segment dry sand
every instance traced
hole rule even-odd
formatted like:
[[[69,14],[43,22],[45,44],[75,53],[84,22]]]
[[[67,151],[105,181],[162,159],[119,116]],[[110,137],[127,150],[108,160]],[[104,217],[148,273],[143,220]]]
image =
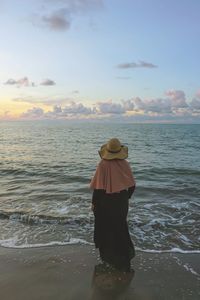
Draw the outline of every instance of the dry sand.
[[[96,251],[90,246],[82,246],[66,246],[25,249],[16,249],[0,248],[0,300],[87,300],[98,299],[154,300],[191,300],[200,300],[200,254],[179,254],[171,253],[155,254],[138,252],[132,264],[134,271],[127,274],[105,268],[98,259],[98,251]]]

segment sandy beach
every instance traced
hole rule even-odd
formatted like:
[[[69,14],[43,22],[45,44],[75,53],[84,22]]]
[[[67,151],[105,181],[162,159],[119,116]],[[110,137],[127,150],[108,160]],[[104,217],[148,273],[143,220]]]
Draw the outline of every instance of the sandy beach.
[[[91,246],[83,245],[69,246],[60,246],[24,249],[20,249],[0,248],[0,299],[5,300],[40,300],[50,300],[107,299],[121,299],[150,300],[165,299],[169,300],[173,299],[177,300],[190,299],[196,300],[200,298],[200,273],[199,254],[183,254],[169,253],[157,254],[145,253],[138,251],[136,257],[132,263],[132,268],[135,270],[130,273],[123,273],[113,270],[102,264],[98,258],[98,252]]]

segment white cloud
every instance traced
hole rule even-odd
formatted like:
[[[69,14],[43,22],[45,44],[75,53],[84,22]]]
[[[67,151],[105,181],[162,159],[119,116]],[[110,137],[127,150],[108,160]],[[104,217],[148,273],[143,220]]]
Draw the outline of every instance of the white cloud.
[[[126,111],[133,111],[137,112],[138,111],[142,111],[145,113],[154,113],[152,112],[159,113],[172,113],[170,100],[166,99],[156,99],[142,100],[141,98],[137,97],[136,97],[126,101],[123,101],[124,107]]]
[[[186,103],[186,99],[185,94],[182,90],[170,90],[166,92],[166,94],[172,101],[171,105],[173,106],[171,107],[180,108],[186,107],[189,105]]]
[[[118,63],[117,68],[122,69],[127,69],[142,68],[156,68],[158,67],[154,64],[147,62],[143,61],[139,61],[138,63],[133,62],[129,63],[125,63],[119,64]]]
[[[13,98],[12,101],[22,103],[38,104],[42,104],[47,106],[58,105],[64,105],[72,101],[72,99],[71,98],[67,98],[53,97],[52,98],[46,97],[38,98],[31,96],[23,97],[25,96],[21,97]]]
[[[138,110],[145,110],[145,104],[142,99],[141,99],[138,97],[134,98],[132,99],[134,100],[132,100],[134,104],[135,109]]]
[[[131,100],[122,100],[123,106],[126,112],[127,111],[133,111],[135,107],[135,104],[133,99],[129,99]]]
[[[194,100],[193,98],[190,104],[191,108],[196,110],[200,110],[200,99],[198,99],[194,98]]]
[[[53,113],[58,114],[62,113],[62,109],[61,106],[55,105],[53,109]]]
[[[16,97],[18,98],[13,98],[12,101],[22,103],[29,103],[33,104],[40,103],[41,105],[42,101],[41,99],[36,99],[32,97]]]
[[[49,119],[62,118],[60,119],[67,118],[71,118],[75,117],[79,118],[81,116],[85,116],[95,114],[95,109],[90,108],[85,106],[81,103],[76,103],[72,100],[70,103],[62,108],[60,105],[54,105],[52,109],[47,112],[43,112],[45,111],[41,108],[39,107],[34,107],[31,109],[29,109],[20,116],[23,118],[28,119],[28,118],[33,119],[37,119],[45,118],[43,119],[51,118]]]
[[[11,78],[9,79],[4,83],[8,85],[13,85],[17,83],[17,81]]]
[[[198,90],[195,95],[195,96],[192,100],[191,105],[194,109],[195,108],[199,109],[200,97],[200,90]]]
[[[171,105],[170,101],[167,99],[154,99],[147,101],[145,104],[145,112],[149,112],[164,113],[170,113],[172,112]]]
[[[98,10],[103,7],[103,0],[43,0],[44,8],[44,12],[35,14],[31,22],[35,25],[48,27],[46,28],[56,31],[65,31],[70,29],[73,19],[78,15],[82,14],[87,15],[88,12]]]
[[[58,30],[58,31],[62,30],[66,30],[70,28],[70,19],[68,14],[66,10],[65,9],[61,9],[63,10],[56,11],[49,15],[42,16],[41,20],[44,25],[53,30]]]
[[[40,84],[40,85],[49,86],[55,85],[55,81],[54,81],[50,79],[44,79]]]
[[[34,82],[30,82],[28,78],[29,77],[23,77],[23,78],[16,80],[11,78],[6,81],[5,84],[8,85],[17,85],[19,87],[24,87],[22,86],[27,87],[29,86],[34,87],[35,85],[35,83]]]
[[[65,106],[62,111],[64,115],[71,114],[80,114],[85,115],[92,114],[93,110],[91,108],[87,107],[80,103],[75,103],[73,100],[69,105]]]
[[[44,117],[44,112],[42,108],[38,107],[34,107],[31,109],[29,109],[21,115],[22,118],[31,119],[40,119]]]
[[[79,90],[74,90],[70,93],[75,94],[79,94]]]
[[[198,90],[196,94],[196,96],[199,100],[200,98],[200,90]]]
[[[99,102],[96,104],[97,110],[100,114],[120,114],[125,113],[125,109],[122,104],[114,103],[111,101],[107,101],[109,102]]]
[[[29,81],[27,77],[25,77],[20,79],[16,82],[21,86],[29,86],[30,85]]]
[[[98,102],[94,103],[92,108],[83,104],[83,101],[78,103],[70,100],[62,105],[55,102],[53,107],[48,112],[44,112],[40,107],[35,107],[22,114],[22,118],[33,118],[67,119],[111,119],[127,121],[152,121],[175,122],[176,120],[182,122],[185,120],[189,122],[196,121],[200,121],[200,99],[195,98],[190,102],[186,102],[186,97],[184,92],[179,90],[171,90],[165,93],[166,97],[167,98],[144,99],[136,97],[126,100],[122,100],[117,103],[111,100],[110,101]],[[54,103],[49,101],[49,105]]]

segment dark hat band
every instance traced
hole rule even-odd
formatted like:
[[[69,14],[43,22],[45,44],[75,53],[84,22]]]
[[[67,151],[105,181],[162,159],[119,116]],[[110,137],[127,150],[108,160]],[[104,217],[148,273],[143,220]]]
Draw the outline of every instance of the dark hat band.
[[[121,148],[119,150],[115,151],[107,149],[108,152],[111,153],[116,154],[114,153],[119,153],[121,151],[122,147],[121,145]]]

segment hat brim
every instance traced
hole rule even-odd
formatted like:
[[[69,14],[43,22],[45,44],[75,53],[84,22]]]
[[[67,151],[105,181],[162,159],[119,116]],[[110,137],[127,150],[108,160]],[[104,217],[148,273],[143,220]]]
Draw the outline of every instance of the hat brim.
[[[108,144],[104,144],[99,151],[99,154],[102,159],[110,160],[117,159],[126,159],[128,156],[128,147],[122,145],[120,151],[118,152],[114,152],[116,153],[110,152],[108,151],[106,146]]]

